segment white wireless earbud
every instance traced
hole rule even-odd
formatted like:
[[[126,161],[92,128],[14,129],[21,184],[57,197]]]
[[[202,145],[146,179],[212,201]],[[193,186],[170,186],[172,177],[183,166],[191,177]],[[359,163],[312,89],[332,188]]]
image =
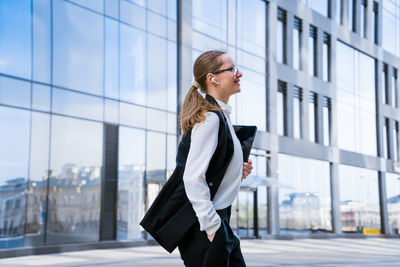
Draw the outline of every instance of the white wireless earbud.
[[[219,85],[220,83],[216,81],[214,77],[212,77],[211,80],[214,84]]]

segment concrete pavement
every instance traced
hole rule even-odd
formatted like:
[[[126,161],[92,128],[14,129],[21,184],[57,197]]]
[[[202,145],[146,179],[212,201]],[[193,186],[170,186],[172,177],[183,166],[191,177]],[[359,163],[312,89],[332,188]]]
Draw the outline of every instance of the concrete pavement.
[[[400,266],[400,239],[368,238],[363,239],[336,238],[332,239],[306,239],[284,240],[241,240],[243,254],[248,266],[293,266],[298,267],[302,266],[345,267],[366,266],[377,267]],[[183,266],[177,250],[170,254],[158,246],[145,246],[128,248],[89,250],[85,251],[11,258],[0,260],[0,266],[18,267],[23,266],[55,266],[59,267],[66,266],[101,266],[168,267]]]

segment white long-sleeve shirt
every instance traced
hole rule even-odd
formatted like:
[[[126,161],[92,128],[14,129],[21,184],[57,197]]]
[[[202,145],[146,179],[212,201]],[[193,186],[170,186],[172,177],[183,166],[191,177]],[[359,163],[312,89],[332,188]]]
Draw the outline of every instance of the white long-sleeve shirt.
[[[243,164],[243,156],[240,142],[237,137],[231,123],[229,115],[231,111],[231,107],[220,100],[216,100],[220,106],[227,120],[234,146],[234,153],[221,183],[212,202],[210,199],[210,191],[206,181],[205,175],[212,157],[216,149],[218,141],[219,117],[213,112],[207,112],[205,120],[194,125],[191,134],[191,144],[186,163],[183,179],[186,193],[199,221],[201,231],[205,231],[210,235],[216,232],[220,226],[221,220],[216,210],[224,209],[232,204],[239,191],[241,181]]]

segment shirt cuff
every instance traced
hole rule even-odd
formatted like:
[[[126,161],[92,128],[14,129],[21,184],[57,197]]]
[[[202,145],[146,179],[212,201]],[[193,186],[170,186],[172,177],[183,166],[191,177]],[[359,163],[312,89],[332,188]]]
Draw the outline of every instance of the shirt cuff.
[[[206,235],[211,235],[217,232],[218,228],[219,229],[221,225],[221,220],[219,220],[218,223],[212,226],[205,229],[205,232],[208,234]]]

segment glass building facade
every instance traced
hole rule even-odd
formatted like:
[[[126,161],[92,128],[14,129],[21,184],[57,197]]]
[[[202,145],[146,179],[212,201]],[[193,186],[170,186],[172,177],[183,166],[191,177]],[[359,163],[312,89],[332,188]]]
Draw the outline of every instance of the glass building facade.
[[[320,1],[302,0],[97,0],[0,0],[0,258],[12,255],[14,249],[26,249],[25,254],[35,253],[32,247],[50,247],[74,243],[77,249],[88,243],[102,245],[108,240],[113,247],[123,243],[142,244],[153,241],[139,225],[141,219],[175,168],[176,149],[181,137],[178,115],[193,77],[192,66],[198,55],[209,49],[225,50],[244,74],[241,80],[242,92],[231,97],[229,103],[232,107],[231,121],[235,124],[257,125],[258,131],[251,156],[254,166],[253,172],[242,184],[241,190],[233,205],[231,223],[234,232],[244,238],[381,235],[398,237],[400,233],[399,134],[400,4],[400,0],[324,0]]]

